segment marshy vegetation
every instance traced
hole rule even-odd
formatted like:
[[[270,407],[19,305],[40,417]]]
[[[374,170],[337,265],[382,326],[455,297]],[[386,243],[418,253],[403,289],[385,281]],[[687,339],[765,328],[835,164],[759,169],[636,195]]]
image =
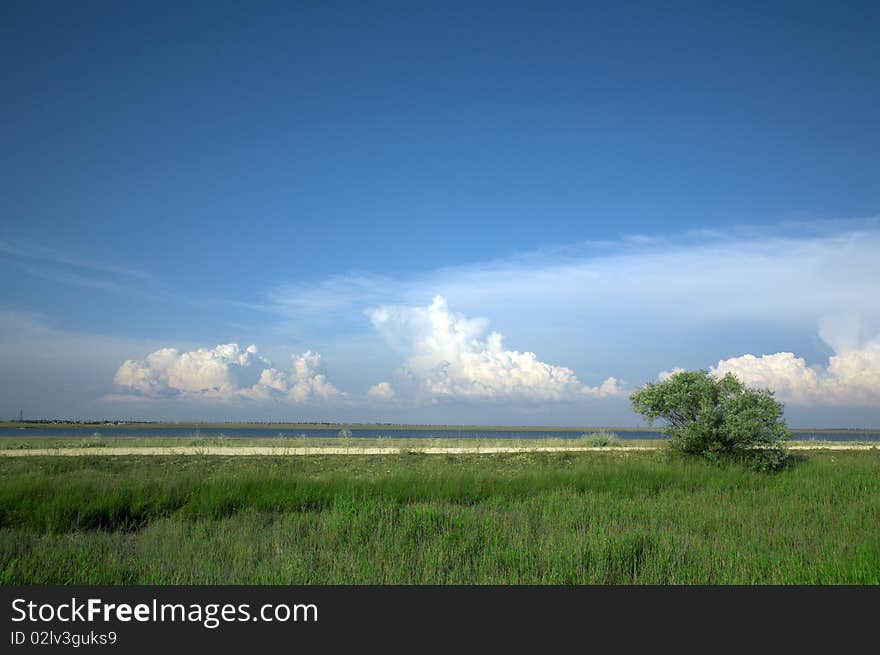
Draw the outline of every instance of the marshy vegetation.
[[[582,433],[578,438],[541,437],[532,439],[449,437],[438,438],[409,436],[369,438],[342,434],[327,437],[295,436],[251,437],[219,436],[162,437],[148,436],[140,437],[94,436],[84,438],[62,435],[55,437],[42,436],[14,438],[10,437],[0,438],[0,450],[27,450],[97,448],[164,448],[261,447],[276,448],[281,452],[286,449],[331,447],[336,448],[385,448],[405,450],[431,448],[486,448],[501,447],[532,448],[551,447],[584,448],[630,446],[661,446],[664,442],[658,432],[657,439],[622,439],[614,432],[605,429]]]
[[[474,584],[569,584],[880,583],[880,452],[817,452],[773,476],[734,466],[711,466],[665,452],[611,452],[484,455],[311,456],[306,458],[193,456],[0,458],[0,583],[277,584]]]

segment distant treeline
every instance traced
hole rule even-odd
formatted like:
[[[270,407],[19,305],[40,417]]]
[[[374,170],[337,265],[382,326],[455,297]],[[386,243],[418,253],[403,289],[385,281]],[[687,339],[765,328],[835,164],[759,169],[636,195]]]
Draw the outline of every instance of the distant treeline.
[[[661,432],[662,426],[649,427],[641,426],[543,426],[423,424],[386,423],[300,422],[239,421],[231,422],[210,422],[188,421],[175,422],[161,421],[110,420],[30,419],[23,421],[16,420],[0,421],[0,428],[22,427],[61,428],[77,426],[83,427],[124,426],[131,428],[206,428],[227,429],[255,427],[284,430],[307,429],[326,429],[331,430],[350,429],[423,430],[502,431],[569,432],[573,431],[596,432]],[[794,433],[841,433],[854,434],[879,432],[880,428],[791,428]]]

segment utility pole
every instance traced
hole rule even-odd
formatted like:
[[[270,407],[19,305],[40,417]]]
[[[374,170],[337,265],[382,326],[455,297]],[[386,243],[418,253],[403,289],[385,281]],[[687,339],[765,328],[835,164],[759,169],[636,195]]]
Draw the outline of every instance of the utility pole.
[[[24,410],[20,409],[19,418],[19,422],[23,422],[23,411]]]

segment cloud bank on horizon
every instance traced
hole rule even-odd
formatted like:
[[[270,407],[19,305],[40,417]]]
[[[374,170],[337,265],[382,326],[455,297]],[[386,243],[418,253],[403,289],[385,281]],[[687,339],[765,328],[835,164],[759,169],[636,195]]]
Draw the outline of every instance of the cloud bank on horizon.
[[[791,407],[815,408],[842,407],[880,409],[880,307],[876,286],[880,275],[880,228],[874,224],[851,231],[822,231],[800,236],[763,234],[724,238],[716,234],[672,240],[628,240],[616,247],[597,245],[599,252],[546,251],[486,263],[438,270],[404,279],[358,275],[324,279],[313,288],[279,287],[268,291],[262,308],[265,331],[254,335],[270,343],[294,324],[299,345],[287,365],[277,366],[254,347],[227,343],[212,347],[150,347],[144,359],[114,359],[116,392],[104,397],[116,401],[181,401],[242,407],[287,406],[375,410],[374,416],[391,417],[399,410],[454,402],[474,407],[523,408],[574,408],[566,417],[591,412],[605,403],[623,416],[626,395],[644,379],[664,378],[684,363],[721,375],[730,371],[749,385],[770,388]],[[329,357],[334,381],[327,379],[318,350]],[[777,330],[774,347],[766,347],[770,330]],[[702,344],[689,338],[708,334],[712,340]],[[73,338],[56,330],[55,340]],[[786,348],[791,334],[801,341]]]
[[[772,390],[778,398],[793,406],[808,407],[840,406],[845,407],[880,407],[880,335],[866,339],[866,325],[856,315],[831,316],[823,320],[818,333],[821,340],[835,351],[825,363],[809,366],[804,358],[787,351],[758,355],[749,353],[719,360],[716,365],[707,368],[710,373],[720,378],[730,372],[747,385]],[[659,372],[657,379],[663,381],[685,369],[677,367]]]
[[[880,407],[880,337],[876,337],[861,347],[848,347],[837,352],[829,358],[827,365],[810,367],[803,358],[788,352],[757,356],[748,354],[719,361],[717,365],[709,370],[715,375],[722,376],[728,372],[733,373],[747,385],[772,389],[780,399],[793,405],[816,407],[833,405],[844,406]]]
[[[176,398],[221,401],[283,401],[295,403],[335,400],[345,396],[319,372],[321,355],[309,351],[293,356],[290,367],[286,369],[275,368],[270,361],[260,356],[255,344],[243,349],[233,343],[183,352],[173,348],[163,348],[149,354],[142,360],[125,360],[114,375],[114,383],[130,395],[114,398],[124,400],[135,398],[156,399]]]
[[[534,353],[505,350],[501,333],[492,332],[482,339],[489,322],[482,318],[472,319],[450,312],[444,297],[436,296],[428,307],[384,306],[369,310],[370,319],[377,330],[405,356],[401,374],[414,385],[418,402],[443,398],[462,400],[509,400],[527,403],[603,398],[624,393],[617,380],[611,376],[595,388],[582,384],[571,369],[540,361]],[[321,356],[310,351],[294,356],[290,369],[280,370],[259,354],[255,344],[243,349],[234,343],[182,352],[174,348],[162,348],[151,353],[141,360],[125,360],[114,375],[114,384],[125,391],[114,399],[186,399],[222,401],[281,401],[296,403],[345,400],[348,394],[340,391],[319,372]],[[388,403],[399,399],[390,382],[383,381],[371,386],[364,397],[369,401]]]
[[[504,349],[502,335],[494,331],[482,340],[488,322],[482,319],[471,319],[451,313],[442,297],[436,297],[428,307],[382,307],[371,310],[369,316],[378,330],[407,355],[399,375],[413,383],[422,396],[416,400],[453,399],[475,401],[511,401],[533,403],[601,399],[629,394],[629,390],[612,376],[596,386],[583,385],[570,368],[541,362],[534,353]],[[129,395],[107,396],[113,400],[150,399],[179,399],[225,401],[269,401],[299,404],[344,400],[349,396],[335,387],[320,371],[321,355],[309,351],[293,356],[289,369],[278,369],[258,354],[255,344],[242,349],[236,344],[225,344],[180,353],[176,348],[160,348],[140,360],[125,360],[116,372],[113,382]],[[880,336],[859,347],[846,347],[830,357],[826,366],[808,366],[805,359],[787,351],[762,355],[746,354],[721,360],[708,371],[719,377],[731,372],[749,386],[772,389],[780,399],[797,406],[820,407],[825,405],[880,407]],[[391,383],[382,380],[369,388],[365,400],[385,404],[399,400]],[[657,374],[661,381],[684,369],[677,367]]]

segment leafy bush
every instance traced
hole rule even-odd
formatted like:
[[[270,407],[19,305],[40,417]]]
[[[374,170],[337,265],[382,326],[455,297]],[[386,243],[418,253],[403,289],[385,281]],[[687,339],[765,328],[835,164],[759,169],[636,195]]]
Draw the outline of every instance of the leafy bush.
[[[616,434],[609,432],[594,432],[592,433],[584,433],[579,438],[581,442],[587,444],[591,447],[608,447],[621,446],[620,441]]]
[[[97,433],[90,438],[84,438],[76,445],[80,448],[97,448],[106,447],[107,444]]]
[[[774,471],[783,467],[788,460],[786,445],[790,433],[783,418],[783,404],[774,399],[772,390],[748,388],[730,372],[720,379],[703,370],[678,372],[661,382],[647,384],[630,396],[634,410],[648,419],[649,425],[659,418],[665,420],[664,436],[670,438],[672,447],[685,454],[700,456],[712,462],[727,460],[741,461],[758,470]]]

